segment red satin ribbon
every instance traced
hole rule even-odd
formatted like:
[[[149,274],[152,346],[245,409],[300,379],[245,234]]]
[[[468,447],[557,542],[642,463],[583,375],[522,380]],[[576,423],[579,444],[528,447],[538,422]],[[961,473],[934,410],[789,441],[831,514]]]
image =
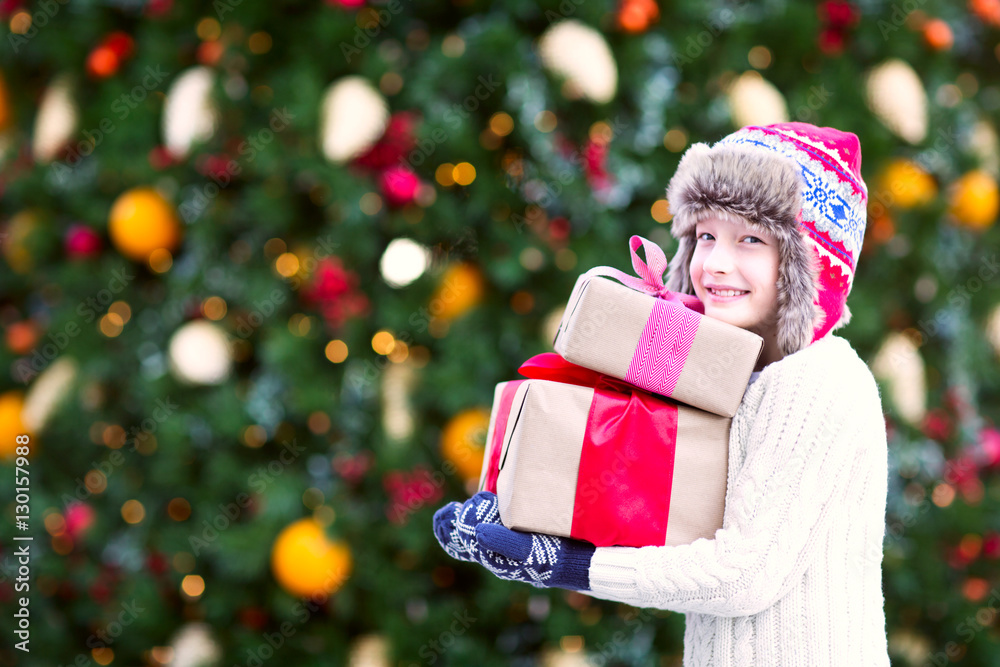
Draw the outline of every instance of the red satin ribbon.
[[[529,358],[518,370],[528,378],[550,380],[594,388],[595,392],[588,415],[577,481],[571,536],[601,546],[643,546],[664,544],[667,528],[677,432],[677,408],[675,403],[657,398],[622,381],[571,363],[554,353],[545,353]]]
[[[486,491],[497,493],[497,482],[501,450],[512,403],[515,393],[524,380],[514,380],[506,383],[501,393],[500,402],[496,409],[497,413],[490,445],[490,460],[484,487]]]

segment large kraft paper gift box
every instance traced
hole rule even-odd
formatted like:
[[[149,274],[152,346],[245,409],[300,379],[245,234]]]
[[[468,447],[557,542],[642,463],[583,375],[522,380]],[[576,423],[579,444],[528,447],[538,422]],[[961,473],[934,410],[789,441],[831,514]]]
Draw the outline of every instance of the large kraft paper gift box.
[[[661,281],[666,262],[662,249],[637,235],[629,239],[633,265],[640,279],[609,267],[597,267],[580,276],[575,285],[553,343],[554,350],[568,361],[619,379],[646,390],[722,416],[733,417],[745,392],[750,376],[763,348],[763,339],[757,334],[704,315],[704,304],[696,297],[666,290]],[[635,253],[640,245],[644,247],[649,267]]]
[[[659,397],[562,359],[555,353],[532,356],[518,371],[532,379],[499,383],[496,388],[479,488],[497,494],[501,523],[511,529],[582,539],[598,546],[653,546],[686,544],[702,537],[711,538],[722,525],[727,480],[730,419]]]

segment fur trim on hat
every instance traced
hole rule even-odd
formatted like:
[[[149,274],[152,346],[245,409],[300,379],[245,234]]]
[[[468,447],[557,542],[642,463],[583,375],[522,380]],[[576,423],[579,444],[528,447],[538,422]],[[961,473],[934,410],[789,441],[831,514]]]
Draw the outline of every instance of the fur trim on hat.
[[[696,245],[695,228],[697,221],[709,215],[730,218],[736,216],[751,227],[767,231],[777,239],[779,253],[777,342],[783,357],[805,348],[812,342],[814,330],[821,325],[825,313],[816,302],[819,268],[818,258],[805,230],[796,221],[802,205],[802,193],[805,186],[799,167],[793,159],[771,151],[738,146],[695,143],[685,152],[667,190],[667,198],[672,215],[671,234],[679,240],[679,246],[669,265],[666,284],[668,290],[694,295],[690,277],[690,264]],[[837,328],[849,322],[850,313],[846,308]]]

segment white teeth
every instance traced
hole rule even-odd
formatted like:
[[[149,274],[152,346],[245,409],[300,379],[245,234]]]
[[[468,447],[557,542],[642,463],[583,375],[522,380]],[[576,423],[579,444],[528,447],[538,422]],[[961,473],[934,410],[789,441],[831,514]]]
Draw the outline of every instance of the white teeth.
[[[730,297],[740,295],[746,293],[746,291],[728,290],[717,290],[709,288],[712,293],[719,296],[726,297]]]

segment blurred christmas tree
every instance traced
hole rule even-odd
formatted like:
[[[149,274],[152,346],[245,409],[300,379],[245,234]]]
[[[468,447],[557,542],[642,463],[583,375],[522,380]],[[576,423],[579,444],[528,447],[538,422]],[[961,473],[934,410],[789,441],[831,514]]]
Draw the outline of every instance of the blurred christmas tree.
[[[233,664],[470,665],[680,665],[684,617],[504,582],[444,555],[429,530],[432,510],[475,489],[494,384],[513,377],[521,360],[547,349],[576,276],[598,263],[627,268],[627,238],[637,232],[673,250],[664,190],[682,152],[695,141],[714,141],[744,124],[798,120],[853,131],[861,137],[870,202],[867,241],[850,304],[855,318],[843,332],[883,381],[892,463],[884,573],[890,645],[895,665],[1000,665],[996,613],[1000,606],[1000,433],[997,429],[1000,339],[997,248],[998,2],[698,3],[544,1],[366,2],[12,2],[0,3],[7,48],[0,50],[0,327],[0,451],[3,455],[0,596],[9,627],[19,599],[15,535],[31,534],[30,655],[3,642],[0,665]],[[30,529],[16,530],[15,435],[29,433]]]

